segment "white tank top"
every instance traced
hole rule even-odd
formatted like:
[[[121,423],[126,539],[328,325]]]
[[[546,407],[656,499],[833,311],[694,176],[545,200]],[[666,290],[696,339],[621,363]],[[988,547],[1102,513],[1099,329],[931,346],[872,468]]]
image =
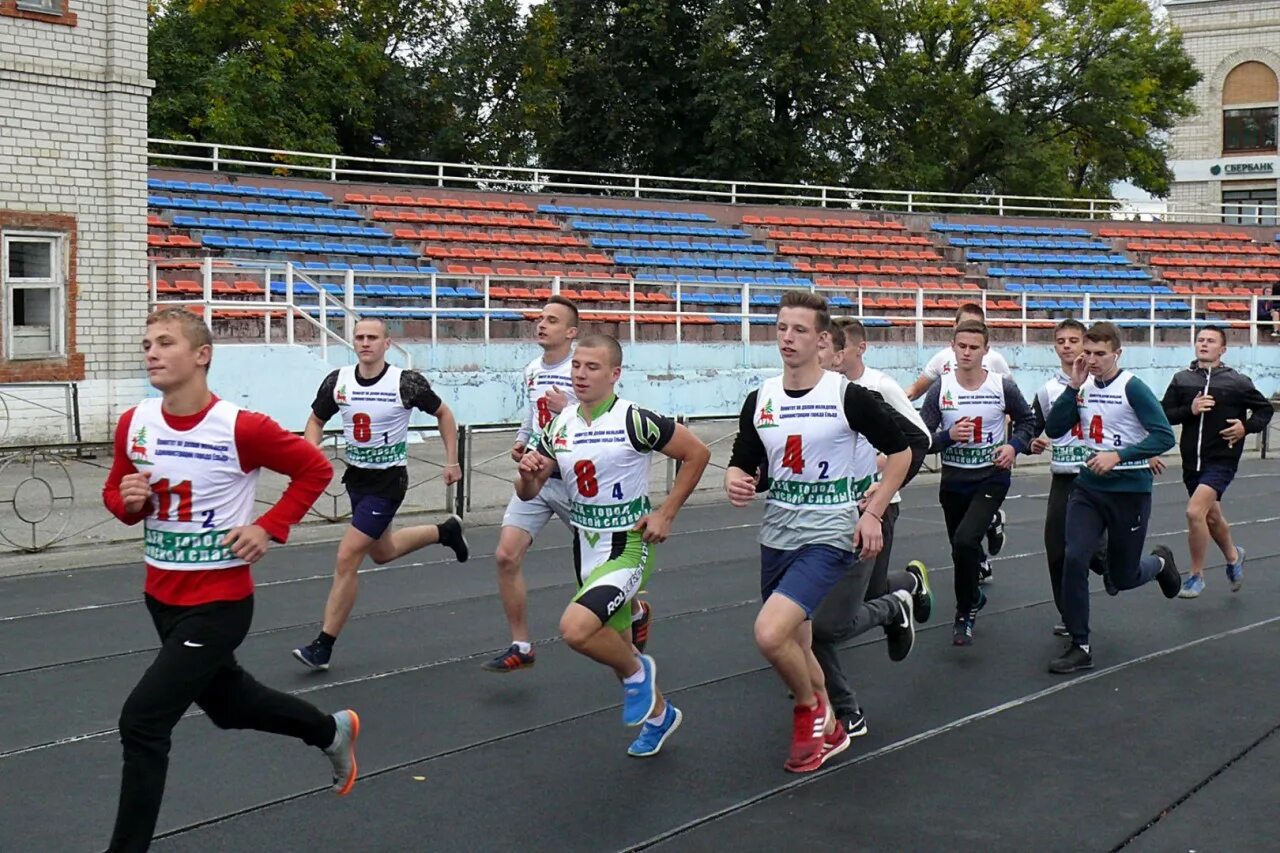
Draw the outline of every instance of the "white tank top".
[[[1085,442],[1081,424],[1077,423],[1070,431],[1057,438],[1051,439],[1051,448],[1050,469],[1052,473],[1077,474],[1083,463],[1093,452]],[[1036,394],[1042,414],[1047,418],[1051,408],[1067,387],[1067,377],[1061,374],[1057,374],[1048,380]],[[1091,387],[1093,381],[1091,376],[1085,383],[1085,387]]]
[[[241,467],[235,440],[235,426],[239,407],[219,399],[196,427],[186,431],[173,430],[164,419],[160,397],[142,401],[132,413],[128,454],[139,472],[148,473],[153,511],[144,520],[144,553],[147,564],[165,570],[204,570],[234,568],[246,564],[220,543],[230,529],[252,523],[258,471],[245,473]]]
[[[941,458],[944,465],[961,468],[980,468],[992,465],[995,448],[1005,443],[1005,406],[1002,375],[988,371],[983,383],[976,389],[971,391],[961,386],[954,372],[942,374],[939,401],[942,428],[949,430],[959,420],[967,417],[972,421],[973,433],[970,441],[956,442],[942,451]]]
[[[407,434],[412,411],[405,406],[400,396],[401,367],[388,366],[384,374],[373,386],[362,386],[357,380],[356,365],[349,365],[339,369],[333,397],[342,414],[347,464],[366,469],[386,469],[407,464]]]
[[[767,502],[779,506],[846,512],[855,501],[853,484],[858,473],[855,451],[859,442],[870,444],[850,428],[844,412],[844,395],[848,379],[832,372],[824,372],[818,384],[802,397],[791,397],[784,391],[781,375],[763,381],[757,395],[755,423],[767,456],[770,485]],[[872,477],[874,472],[874,455],[871,462]]]
[[[531,422],[535,436],[553,420],[555,413],[550,410],[546,401],[546,395],[554,385],[567,397],[566,409],[571,408],[576,402],[571,373],[572,353],[562,361],[553,365],[545,365],[541,357],[535,359],[526,366],[524,373],[525,384],[531,413]]]
[[[1127,399],[1126,387],[1133,375],[1123,369],[1103,388],[1099,388],[1091,377],[1077,393],[1077,405],[1079,413],[1079,424],[1083,432],[1083,440],[1091,453],[1118,451],[1123,447],[1138,443],[1147,437],[1148,431],[1141,423]],[[1144,459],[1118,463],[1114,470],[1147,469],[1148,461]]]
[[[568,407],[553,419],[546,433],[548,446],[557,463],[569,497],[571,525],[588,531],[611,532],[629,530],[644,515],[650,511],[650,451],[636,448],[628,436],[626,420],[631,417],[640,420],[634,404],[619,397],[609,409],[588,425],[579,414],[579,405]],[[644,435],[644,429],[636,429],[637,434]]]

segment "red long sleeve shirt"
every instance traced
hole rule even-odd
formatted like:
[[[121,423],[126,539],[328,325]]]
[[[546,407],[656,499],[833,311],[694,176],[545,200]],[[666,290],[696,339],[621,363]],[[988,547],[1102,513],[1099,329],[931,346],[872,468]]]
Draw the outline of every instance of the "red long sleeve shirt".
[[[332,476],[332,465],[318,449],[300,437],[287,431],[266,415],[243,410],[238,413],[235,428],[235,442],[242,469],[247,473],[262,467],[286,475],[291,479],[278,502],[254,521],[275,541],[286,542],[291,525],[298,523],[328,485]],[[148,564],[145,592],[162,603],[179,606],[193,606],[218,601],[240,600],[252,594],[254,589],[249,564],[229,569],[185,571],[163,570]],[[127,441],[134,410],[130,409],[120,419],[115,432],[113,464],[103,489],[103,500],[107,509],[124,523],[132,525],[141,521],[155,509],[150,501],[140,513],[127,513],[119,489],[122,477],[138,471],[127,455]],[[207,407],[195,414],[183,417],[162,412],[166,422],[173,430],[188,431],[197,428],[218,399],[215,395]]]

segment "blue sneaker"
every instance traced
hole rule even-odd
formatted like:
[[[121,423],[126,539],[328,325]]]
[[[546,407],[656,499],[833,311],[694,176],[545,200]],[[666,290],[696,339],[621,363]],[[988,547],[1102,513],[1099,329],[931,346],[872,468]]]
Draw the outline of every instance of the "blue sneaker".
[[[1243,567],[1246,555],[1245,550],[1242,546],[1236,545],[1237,557],[1237,562],[1226,564],[1226,574],[1231,586],[1232,592],[1238,592],[1242,586],[1243,580]]]
[[[668,701],[662,723],[655,725],[646,721],[643,726],[638,737],[632,742],[627,751],[628,755],[634,757],[649,757],[657,754],[660,750],[668,736],[678,728],[682,720],[682,712]]]
[[[312,670],[325,671],[329,669],[332,647],[323,645],[316,640],[306,646],[292,650],[293,657]]]
[[[643,681],[633,684],[624,683],[623,722],[629,726],[638,726],[651,716],[656,702],[656,664],[651,656],[640,654],[639,657],[644,675]]]
[[[1205,589],[1206,585],[1203,577],[1192,574],[1185,579],[1180,590],[1177,594],[1177,597],[1186,599],[1197,598]]]

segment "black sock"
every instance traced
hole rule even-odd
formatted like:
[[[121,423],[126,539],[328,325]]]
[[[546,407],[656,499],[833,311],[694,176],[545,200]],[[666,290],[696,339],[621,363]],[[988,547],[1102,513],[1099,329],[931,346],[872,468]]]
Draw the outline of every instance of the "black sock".
[[[322,630],[317,637],[315,642],[320,645],[327,648],[332,648],[336,641],[337,637],[328,634]]]
[[[439,537],[440,544],[446,545],[456,540],[461,531],[458,520],[452,517],[438,525]]]

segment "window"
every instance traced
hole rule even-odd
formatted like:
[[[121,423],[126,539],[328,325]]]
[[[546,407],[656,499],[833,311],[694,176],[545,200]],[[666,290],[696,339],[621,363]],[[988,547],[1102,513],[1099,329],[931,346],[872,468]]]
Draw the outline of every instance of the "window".
[[[38,13],[49,14],[61,14],[62,10],[62,4],[61,0],[17,0],[16,6],[19,10]]]
[[[0,17],[9,17],[26,19],[51,24],[73,26],[77,26],[77,14],[70,10],[71,0],[0,0]]]
[[[4,294],[4,330],[5,358],[24,359],[57,357],[65,354],[64,314],[66,295],[64,239],[59,235],[14,233],[10,232],[3,237],[3,254],[0,260]]]
[[[1237,190],[1224,190],[1222,196],[1224,224],[1241,225],[1275,226],[1279,220],[1277,214],[1277,191],[1274,186],[1269,188]]]
[[[1263,107],[1248,109],[1226,109],[1223,114],[1224,152],[1274,152],[1277,148],[1277,107]]]

